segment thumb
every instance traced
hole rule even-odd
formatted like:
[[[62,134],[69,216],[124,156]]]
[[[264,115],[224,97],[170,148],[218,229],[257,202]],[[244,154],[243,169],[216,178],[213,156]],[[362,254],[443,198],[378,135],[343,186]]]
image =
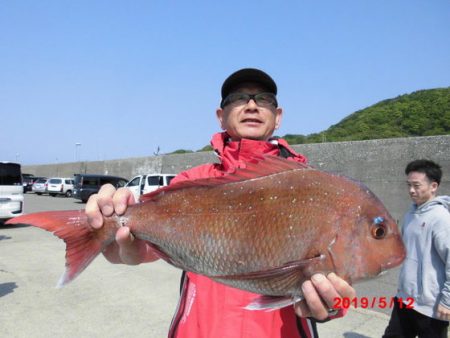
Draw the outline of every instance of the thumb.
[[[135,241],[134,237],[131,233],[129,227],[121,227],[116,234],[116,241],[119,246],[119,255],[122,262],[126,264],[132,265],[136,265],[141,262],[140,257],[140,252],[139,247]]]

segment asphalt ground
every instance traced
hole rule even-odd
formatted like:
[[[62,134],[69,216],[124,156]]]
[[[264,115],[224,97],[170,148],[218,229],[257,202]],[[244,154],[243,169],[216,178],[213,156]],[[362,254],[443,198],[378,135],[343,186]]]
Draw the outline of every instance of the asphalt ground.
[[[0,226],[0,336],[9,337],[150,337],[165,337],[178,299],[180,271],[161,261],[155,263],[132,266],[110,264],[101,255],[72,283],[62,288],[55,288],[57,282],[64,269],[65,246],[63,242],[46,231],[29,226],[4,226]],[[394,269],[375,279],[355,285],[358,296],[345,317],[318,325],[320,337],[342,337],[351,338],[380,337],[389,319],[390,308],[389,300],[394,296],[398,277],[398,269]],[[85,205],[71,198],[40,196],[29,193],[25,195],[25,213],[52,210],[82,209]],[[384,306],[380,298],[385,296],[388,304]]]

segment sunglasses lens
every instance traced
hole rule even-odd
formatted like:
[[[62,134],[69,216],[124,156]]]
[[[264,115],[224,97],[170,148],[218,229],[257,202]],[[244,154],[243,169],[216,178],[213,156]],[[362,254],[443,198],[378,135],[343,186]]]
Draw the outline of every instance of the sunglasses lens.
[[[223,103],[223,107],[224,106],[231,104],[238,105],[242,105],[246,104],[249,100],[250,99],[249,95],[248,95],[244,93],[232,93],[226,97]]]
[[[258,106],[264,106],[262,107],[273,106],[277,107],[277,102],[275,97],[273,94],[269,93],[262,93],[255,95],[255,100]]]
[[[232,104],[236,106],[244,105],[248,103],[252,98],[258,106],[262,107],[266,107],[273,106],[277,107],[277,101],[275,95],[271,93],[260,93],[253,95],[254,94],[238,93],[231,93],[224,99],[222,103],[222,107]]]

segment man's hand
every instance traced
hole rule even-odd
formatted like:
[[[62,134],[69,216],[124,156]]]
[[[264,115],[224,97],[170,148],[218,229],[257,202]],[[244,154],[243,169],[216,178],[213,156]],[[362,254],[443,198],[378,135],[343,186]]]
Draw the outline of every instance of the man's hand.
[[[322,274],[316,274],[311,277],[311,280],[305,281],[302,285],[302,292],[305,299],[295,304],[295,311],[298,316],[303,317],[312,317],[319,320],[323,320],[328,318],[329,314],[328,310],[333,308],[333,306],[336,302],[336,298],[346,298],[353,299],[356,295],[355,289],[344,280],[340,278],[334,273],[330,273],[326,277]]]
[[[116,190],[110,183],[102,186],[98,193],[91,196],[87,202],[85,211],[88,218],[88,222],[91,227],[95,229],[100,229],[103,225],[103,216],[110,216],[114,214],[120,215],[124,214],[128,206],[135,203],[134,197],[130,190],[123,188]],[[103,253],[106,259],[112,263],[120,263],[132,265],[154,261],[158,259],[149,245],[144,241],[134,238],[128,227],[120,227],[116,233],[115,241],[109,245]]]
[[[440,320],[450,321],[450,309],[448,309],[442,305],[440,304],[439,303],[437,310],[437,314]]]

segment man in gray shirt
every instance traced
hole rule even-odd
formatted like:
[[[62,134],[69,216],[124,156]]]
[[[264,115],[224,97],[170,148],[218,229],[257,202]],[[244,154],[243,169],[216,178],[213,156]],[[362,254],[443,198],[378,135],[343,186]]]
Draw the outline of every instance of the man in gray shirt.
[[[388,326],[383,337],[447,337],[447,332],[450,316],[450,196],[436,196],[442,175],[441,167],[432,161],[424,160],[415,160],[407,165],[405,172],[410,196],[413,202],[411,208],[404,216],[402,228],[402,236],[407,252],[407,256],[404,262],[400,273],[398,290],[395,303]]]

